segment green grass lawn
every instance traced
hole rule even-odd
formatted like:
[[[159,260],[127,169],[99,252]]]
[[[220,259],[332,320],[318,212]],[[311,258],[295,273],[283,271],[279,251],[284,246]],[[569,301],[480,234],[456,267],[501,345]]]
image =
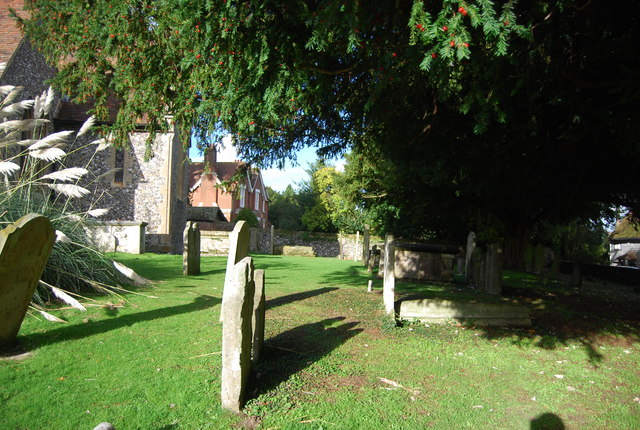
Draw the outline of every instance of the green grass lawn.
[[[366,293],[368,276],[364,267],[352,262],[333,259],[256,255],[255,267],[266,269],[266,345],[242,416],[229,413],[220,408],[221,339],[220,306],[226,258],[203,258],[201,276],[183,277],[181,256],[116,254],[118,259],[158,284],[126,296],[127,302],[109,307],[93,306],[86,313],[65,309],[52,312],[70,322],[54,324],[28,316],[20,332],[21,351],[30,354],[21,360],[0,359],[0,429],[91,429],[101,421],[110,421],[119,429],[216,429],[239,428],[287,429],[538,429],[542,428],[593,429],[640,429],[640,327],[635,303],[591,296],[582,297],[567,289],[540,286],[537,278],[507,272],[505,299],[531,307],[535,325],[526,329],[469,328],[453,322],[442,325],[405,324],[394,328],[382,315],[381,279],[374,279],[374,293]],[[417,293],[444,298],[472,297],[463,286],[398,283],[399,294]],[[108,298],[94,297],[100,305]]]

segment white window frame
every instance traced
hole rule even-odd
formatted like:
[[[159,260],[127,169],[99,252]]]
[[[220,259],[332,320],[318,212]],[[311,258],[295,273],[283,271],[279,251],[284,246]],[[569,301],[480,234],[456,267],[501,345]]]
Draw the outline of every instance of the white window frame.
[[[255,209],[259,211],[260,209],[260,190],[255,190],[255,200],[254,205]]]
[[[240,208],[244,208],[246,203],[245,200],[246,196],[245,194],[246,188],[244,185],[240,185],[239,206]]]

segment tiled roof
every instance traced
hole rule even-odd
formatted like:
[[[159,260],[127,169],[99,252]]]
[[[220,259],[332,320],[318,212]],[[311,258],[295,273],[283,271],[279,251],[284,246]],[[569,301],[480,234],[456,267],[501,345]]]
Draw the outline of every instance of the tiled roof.
[[[220,181],[229,181],[233,176],[242,164],[241,162],[237,161],[233,162],[220,162],[216,163],[216,168],[214,169]]]
[[[8,63],[14,53],[18,47],[21,41],[23,36],[16,24],[9,14],[9,9],[13,7],[20,15],[23,8],[23,0],[0,0],[0,62]]]
[[[221,182],[230,180],[242,163],[240,162],[217,162],[215,166],[214,171]],[[193,162],[188,167],[188,175],[189,187],[190,189],[196,185],[204,172],[204,162]]]
[[[612,240],[624,241],[626,239],[636,239],[640,238],[640,225],[637,221],[633,221],[628,217],[626,217],[616,223],[615,230],[610,234],[609,238]]]

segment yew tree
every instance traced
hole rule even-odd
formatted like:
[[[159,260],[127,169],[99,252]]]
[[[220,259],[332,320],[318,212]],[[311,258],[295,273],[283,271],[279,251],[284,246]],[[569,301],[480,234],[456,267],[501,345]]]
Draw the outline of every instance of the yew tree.
[[[327,153],[335,153],[350,145],[370,126],[384,124],[389,111],[395,108],[387,98],[390,93],[411,91],[417,99],[416,115],[429,116],[440,100],[450,100],[466,111],[474,111],[479,128],[498,112],[499,100],[494,100],[484,82],[462,82],[463,71],[477,56],[481,61],[506,55],[511,39],[526,35],[513,10],[518,2],[485,0],[428,2],[419,0],[375,1],[324,1],[278,0],[266,1],[184,0],[70,1],[25,0],[31,18],[22,21],[23,27],[51,62],[60,68],[55,85],[78,100],[96,99],[98,116],[106,116],[106,98],[114,93],[122,102],[114,130],[132,130],[143,116],[151,129],[163,128],[165,115],[169,114],[186,129],[193,126],[216,142],[221,131],[234,133],[246,159],[265,163],[278,162],[304,144],[317,146]]]
[[[498,236],[524,239],[536,223],[596,216],[610,204],[634,205],[638,202],[639,112],[639,28],[635,13],[624,3],[583,0],[541,1],[473,0],[455,1],[397,0],[393,1],[213,0],[65,1],[25,0],[31,18],[21,21],[26,31],[51,62],[60,68],[54,85],[79,100],[95,98],[97,115],[106,116],[105,103],[112,93],[122,103],[114,129],[123,133],[136,127],[136,119],[144,117],[150,129],[162,129],[169,114],[186,130],[195,127],[203,137],[218,142],[219,133],[234,133],[242,156],[258,166],[281,162],[302,146],[316,146],[321,154],[332,155],[349,148],[366,162],[362,172],[376,172],[376,180],[361,181],[372,188],[357,191],[397,219],[396,226],[411,225],[414,231],[444,231],[455,221],[461,232],[472,217],[476,224],[491,224]]]

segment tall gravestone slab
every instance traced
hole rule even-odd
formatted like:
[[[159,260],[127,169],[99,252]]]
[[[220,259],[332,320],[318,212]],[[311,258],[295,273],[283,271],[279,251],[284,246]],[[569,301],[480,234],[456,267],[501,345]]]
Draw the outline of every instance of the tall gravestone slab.
[[[224,311],[226,292],[229,285],[231,274],[234,266],[243,259],[248,256],[250,243],[250,232],[249,227],[246,222],[241,220],[237,222],[233,230],[229,235],[229,251],[225,275],[222,304],[220,305]],[[224,316],[224,312],[221,312],[221,321],[223,321]]]
[[[385,242],[384,257],[383,302],[384,300],[385,312],[389,315],[394,315],[395,289],[395,245],[394,236],[391,234],[387,234]]]
[[[15,341],[25,315],[54,244],[55,235],[50,222],[48,218],[35,214],[30,214],[21,218],[15,223],[0,231],[0,347],[7,345]]]
[[[187,221],[183,234],[183,240],[184,244],[183,251],[183,273],[186,275],[196,275],[200,274],[200,249],[201,235],[198,224],[192,221]]]
[[[367,267],[367,269],[368,273],[372,273],[375,265],[376,259],[376,252],[379,256],[378,248],[377,250],[377,245],[374,244],[368,252]]]
[[[259,360],[264,341],[265,329],[265,311],[266,307],[265,290],[265,270],[255,270],[254,275],[255,290],[253,304],[252,335],[253,341],[251,359],[254,364]]]
[[[222,353],[221,403],[224,409],[239,412],[243,405],[246,390],[251,370],[251,361],[253,334],[254,300],[255,290],[253,261],[250,257],[246,257],[232,267],[227,273],[228,283],[225,287],[224,296],[224,305],[222,309],[223,324]]]
[[[465,275],[469,278],[471,274],[469,268],[470,262],[473,254],[476,248],[476,234],[473,232],[469,232],[467,239],[466,247],[465,262]]]

